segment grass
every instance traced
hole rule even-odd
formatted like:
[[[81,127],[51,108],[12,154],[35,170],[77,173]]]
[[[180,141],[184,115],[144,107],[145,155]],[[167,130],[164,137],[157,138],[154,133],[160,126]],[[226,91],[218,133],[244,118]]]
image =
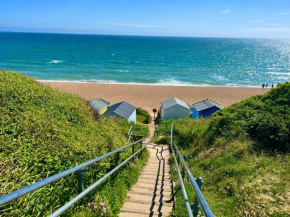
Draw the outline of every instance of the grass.
[[[137,108],[137,122],[145,124],[147,124],[151,123],[152,119],[152,118],[149,113],[149,112],[140,108]]]
[[[30,78],[13,72],[0,71],[0,169],[0,195],[6,194],[31,184],[114,150],[128,143],[126,134],[132,124],[122,119],[107,117],[99,117],[95,115],[85,101],[74,95],[58,92],[42,85]],[[54,183],[0,207],[0,216],[44,216],[48,215],[77,195],[78,187],[76,175],[73,174]],[[119,180],[122,191],[112,191],[108,186],[115,187],[110,181],[101,186],[95,193],[95,197],[103,195],[102,199],[111,202],[108,215],[116,215],[120,206],[113,203],[120,204],[124,197],[124,192],[128,190],[138,172],[128,166],[110,180]],[[85,186],[89,185],[112,169],[115,165],[114,155],[94,164],[90,172],[84,174]],[[78,204],[64,214],[69,216],[78,211],[82,207]],[[121,153],[121,160],[131,155],[131,148]],[[140,165],[147,160],[145,155],[140,159]],[[132,175],[132,180],[128,179],[127,173]]]
[[[201,176],[203,180],[202,192],[216,216],[240,216],[255,216],[259,217],[270,216],[288,216],[290,212],[290,157],[289,142],[290,136],[289,132],[290,126],[290,83],[286,82],[262,96],[255,96],[215,113],[211,120],[202,120],[182,119],[173,121],[175,125],[175,140],[181,148],[181,153],[187,155],[188,165],[194,176]],[[175,187],[176,205],[171,215],[181,217],[186,215],[183,196],[179,184]],[[190,201],[193,202],[195,195],[190,184],[185,181]],[[171,159],[173,180],[177,181],[177,175]]]

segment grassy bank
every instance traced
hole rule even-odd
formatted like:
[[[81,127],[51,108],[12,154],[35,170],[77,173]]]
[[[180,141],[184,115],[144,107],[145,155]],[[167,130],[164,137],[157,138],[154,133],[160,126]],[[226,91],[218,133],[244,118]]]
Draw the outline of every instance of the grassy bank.
[[[99,117],[93,113],[87,103],[74,95],[61,93],[44,86],[29,77],[10,72],[0,71],[0,168],[0,195],[6,194],[58,173],[127,144],[126,134],[131,124],[124,120],[107,117]],[[0,207],[0,216],[45,216],[71,199],[77,194],[77,175],[73,174],[69,176],[6,205]],[[132,173],[132,178],[139,173],[128,166],[114,178],[121,182],[122,191],[112,191],[108,186],[115,187],[108,182],[94,193],[112,204],[109,208],[108,216],[118,213],[114,203],[121,203],[125,192],[135,180],[128,180],[127,173]],[[84,178],[86,188],[91,183],[105,174],[115,166],[115,157],[109,157],[93,165],[91,171],[85,174]],[[71,215],[80,209],[78,204],[65,214]],[[122,159],[131,155],[131,149],[121,153]],[[146,152],[140,161],[140,166],[146,159]]]
[[[216,216],[260,216],[287,216],[290,212],[290,148],[290,83],[286,83],[262,96],[255,96],[215,113],[211,120],[197,120],[185,119],[174,121],[176,128],[176,140],[181,149],[182,153],[188,155],[188,164],[194,176],[202,176],[203,182],[202,191],[204,195]],[[178,185],[176,191],[176,206],[171,216],[185,216],[186,211],[184,205],[184,201]],[[194,192],[190,190],[188,194],[191,201],[194,201]],[[174,170],[171,170],[176,181],[177,177]],[[186,182],[187,190],[192,187]]]

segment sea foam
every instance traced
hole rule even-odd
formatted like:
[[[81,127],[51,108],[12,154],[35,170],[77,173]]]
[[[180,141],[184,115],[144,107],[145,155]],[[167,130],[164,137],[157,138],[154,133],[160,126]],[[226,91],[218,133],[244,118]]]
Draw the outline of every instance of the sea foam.
[[[46,63],[52,64],[56,64],[64,62],[60,60],[51,60],[52,61]]]

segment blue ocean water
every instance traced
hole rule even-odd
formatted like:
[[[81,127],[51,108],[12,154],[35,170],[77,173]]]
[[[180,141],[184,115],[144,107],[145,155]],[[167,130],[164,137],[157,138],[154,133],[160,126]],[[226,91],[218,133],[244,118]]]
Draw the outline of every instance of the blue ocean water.
[[[0,36],[0,69],[12,70],[26,74],[39,80],[70,81],[107,83],[123,83],[177,85],[205,85],[228,86],[259,86],[263,83],[274,84],[290,80],[290,40],[250,39],[208,38],[153,37],[129,36],[85,35],[61,34],[15,33],[8,33],[2,32]]]

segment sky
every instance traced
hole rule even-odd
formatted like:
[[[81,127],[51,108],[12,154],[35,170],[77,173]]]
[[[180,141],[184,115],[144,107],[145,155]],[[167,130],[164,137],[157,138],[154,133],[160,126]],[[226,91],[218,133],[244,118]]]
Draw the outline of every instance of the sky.
[[[257,38],[279,38],[290,39],[290,0],[0,0],[0,31],[27,32],[67,33],[88,34],[132,35],[158,36],[214,37]]]

